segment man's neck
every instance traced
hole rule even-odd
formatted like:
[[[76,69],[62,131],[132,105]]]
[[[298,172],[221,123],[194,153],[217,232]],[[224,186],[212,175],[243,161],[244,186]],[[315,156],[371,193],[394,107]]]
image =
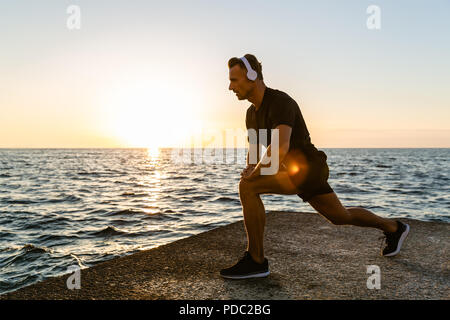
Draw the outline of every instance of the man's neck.
[[[266,85],[261,81],[256,87],[254,91],[250,96],[248,99],[254,105],[256,110],[258,110],[260,107],[262,103],[264,95],[266,89]]]

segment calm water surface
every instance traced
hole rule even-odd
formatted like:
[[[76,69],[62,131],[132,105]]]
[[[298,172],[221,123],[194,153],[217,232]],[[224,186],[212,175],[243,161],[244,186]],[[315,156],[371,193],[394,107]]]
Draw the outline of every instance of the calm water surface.
[[[237,221],[242,218],[237,186],[245,160],[245,150],[237,150],[237,161],[228,165],[221,160],[214,164],[194,163],[179,164],[172,161],[172,150],[164,149],[157,153],[142,149],[0,149],[0,293],[9,292],[51,276],[67,273],[68,266],[77,265],[84,268],[112,258],[150,248]],[[450,221],[449,163],[450,149],[325,149],[330,169],[329,182],[345,206],[363,206],[384,217],[404,217],[428,221]],[[297,196],[262,195],[267,210],[294,211],[314,211]]]

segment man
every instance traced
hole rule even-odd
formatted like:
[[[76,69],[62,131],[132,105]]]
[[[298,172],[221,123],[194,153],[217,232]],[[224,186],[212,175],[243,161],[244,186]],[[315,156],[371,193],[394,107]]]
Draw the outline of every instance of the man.
[[[265,210],[259,194],[273,194],[298,195],[304,202],[308,202],[317,212],[336,225],[351,225],[377,228],[383,231],[386,237],[386,245],[381,254],[385,256],[392,256],[398,253],[410,227],[402,222],[380,217],[363,208],[357,207],[344,207],[328,183],[329,172],[325,153],[316,149],[311,142],[309,133],[298,105],[290,96],[281,91],[267,87],[264,83],[261,63],[250,53],[241,58],[232,58],[228,61],[230,88],[236,95],[239,100],[247,100],[252,103],[246,113],[246,125],[248,130],[268,129],[266,154],[255,164],[249,163],[250,151],[256,148],[259,156],[260,141],[250,141],[249,153],[247,157],[247,167],[242,171],[239,186],[239,195],[243,209],[244,221],[248,243],[246,253],[234,266],[221,270],[220,274],[225,278],[240,279],[269,276],[268,260],[264,257],[263,242],[265,219]],[[265,162],[273,151],[278,151],[279,169],[275,174],[261,174]],[[278,143],[271,144],[271,129],[278,129]],[[279,150],[270,150],[273,144]]]

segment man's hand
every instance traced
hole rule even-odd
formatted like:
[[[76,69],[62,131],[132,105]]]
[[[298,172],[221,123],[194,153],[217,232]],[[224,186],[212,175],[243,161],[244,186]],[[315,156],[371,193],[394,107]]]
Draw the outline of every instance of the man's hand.
[[[254,169],[256,165],[252,164],[249,164],[245,169],[244,168],[242,172],[241,173],[241,177],[243,178],[249,175]]]
[[[284,158],[289,150],[290,142],[290,137],[292,132],[292,128],[289,125],[281,124],[274,129],[278,130],[276,133],[272,132],[272,141],[279,139],[279,144],[275,144],[276,149],[273,156],[278,158],[276,159],[272,159],[272,144],[268,146],[263,158],[257,165],[253,164],[248,164],[246,168],[242,171],[241,175],[242,179],[251,180],[261,175],[261,169],[263,172],[263,174],[268,174],[272,175],[278,173],[278,168]],[[250,150],[246,158],[249,160]],[[272,168],[276,168],[276,172],[273,172]]]
[[[242,177],[242,178],[247,180],[251,180],[259,176],[260,174],[260,170],[259,166],[253,166],[253,167],[246,171],[244,176],[243,174]]]

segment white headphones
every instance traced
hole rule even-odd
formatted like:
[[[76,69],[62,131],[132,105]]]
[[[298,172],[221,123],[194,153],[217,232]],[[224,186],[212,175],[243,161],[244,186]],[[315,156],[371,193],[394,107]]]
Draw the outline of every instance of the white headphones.
[[[240,58],[244,63],[248,71],[247,74],[247,78],[252,81],[256,80],[257,76],[257,72],[253,70],[248,61],[245,57],[246,56],[244,56]]]

